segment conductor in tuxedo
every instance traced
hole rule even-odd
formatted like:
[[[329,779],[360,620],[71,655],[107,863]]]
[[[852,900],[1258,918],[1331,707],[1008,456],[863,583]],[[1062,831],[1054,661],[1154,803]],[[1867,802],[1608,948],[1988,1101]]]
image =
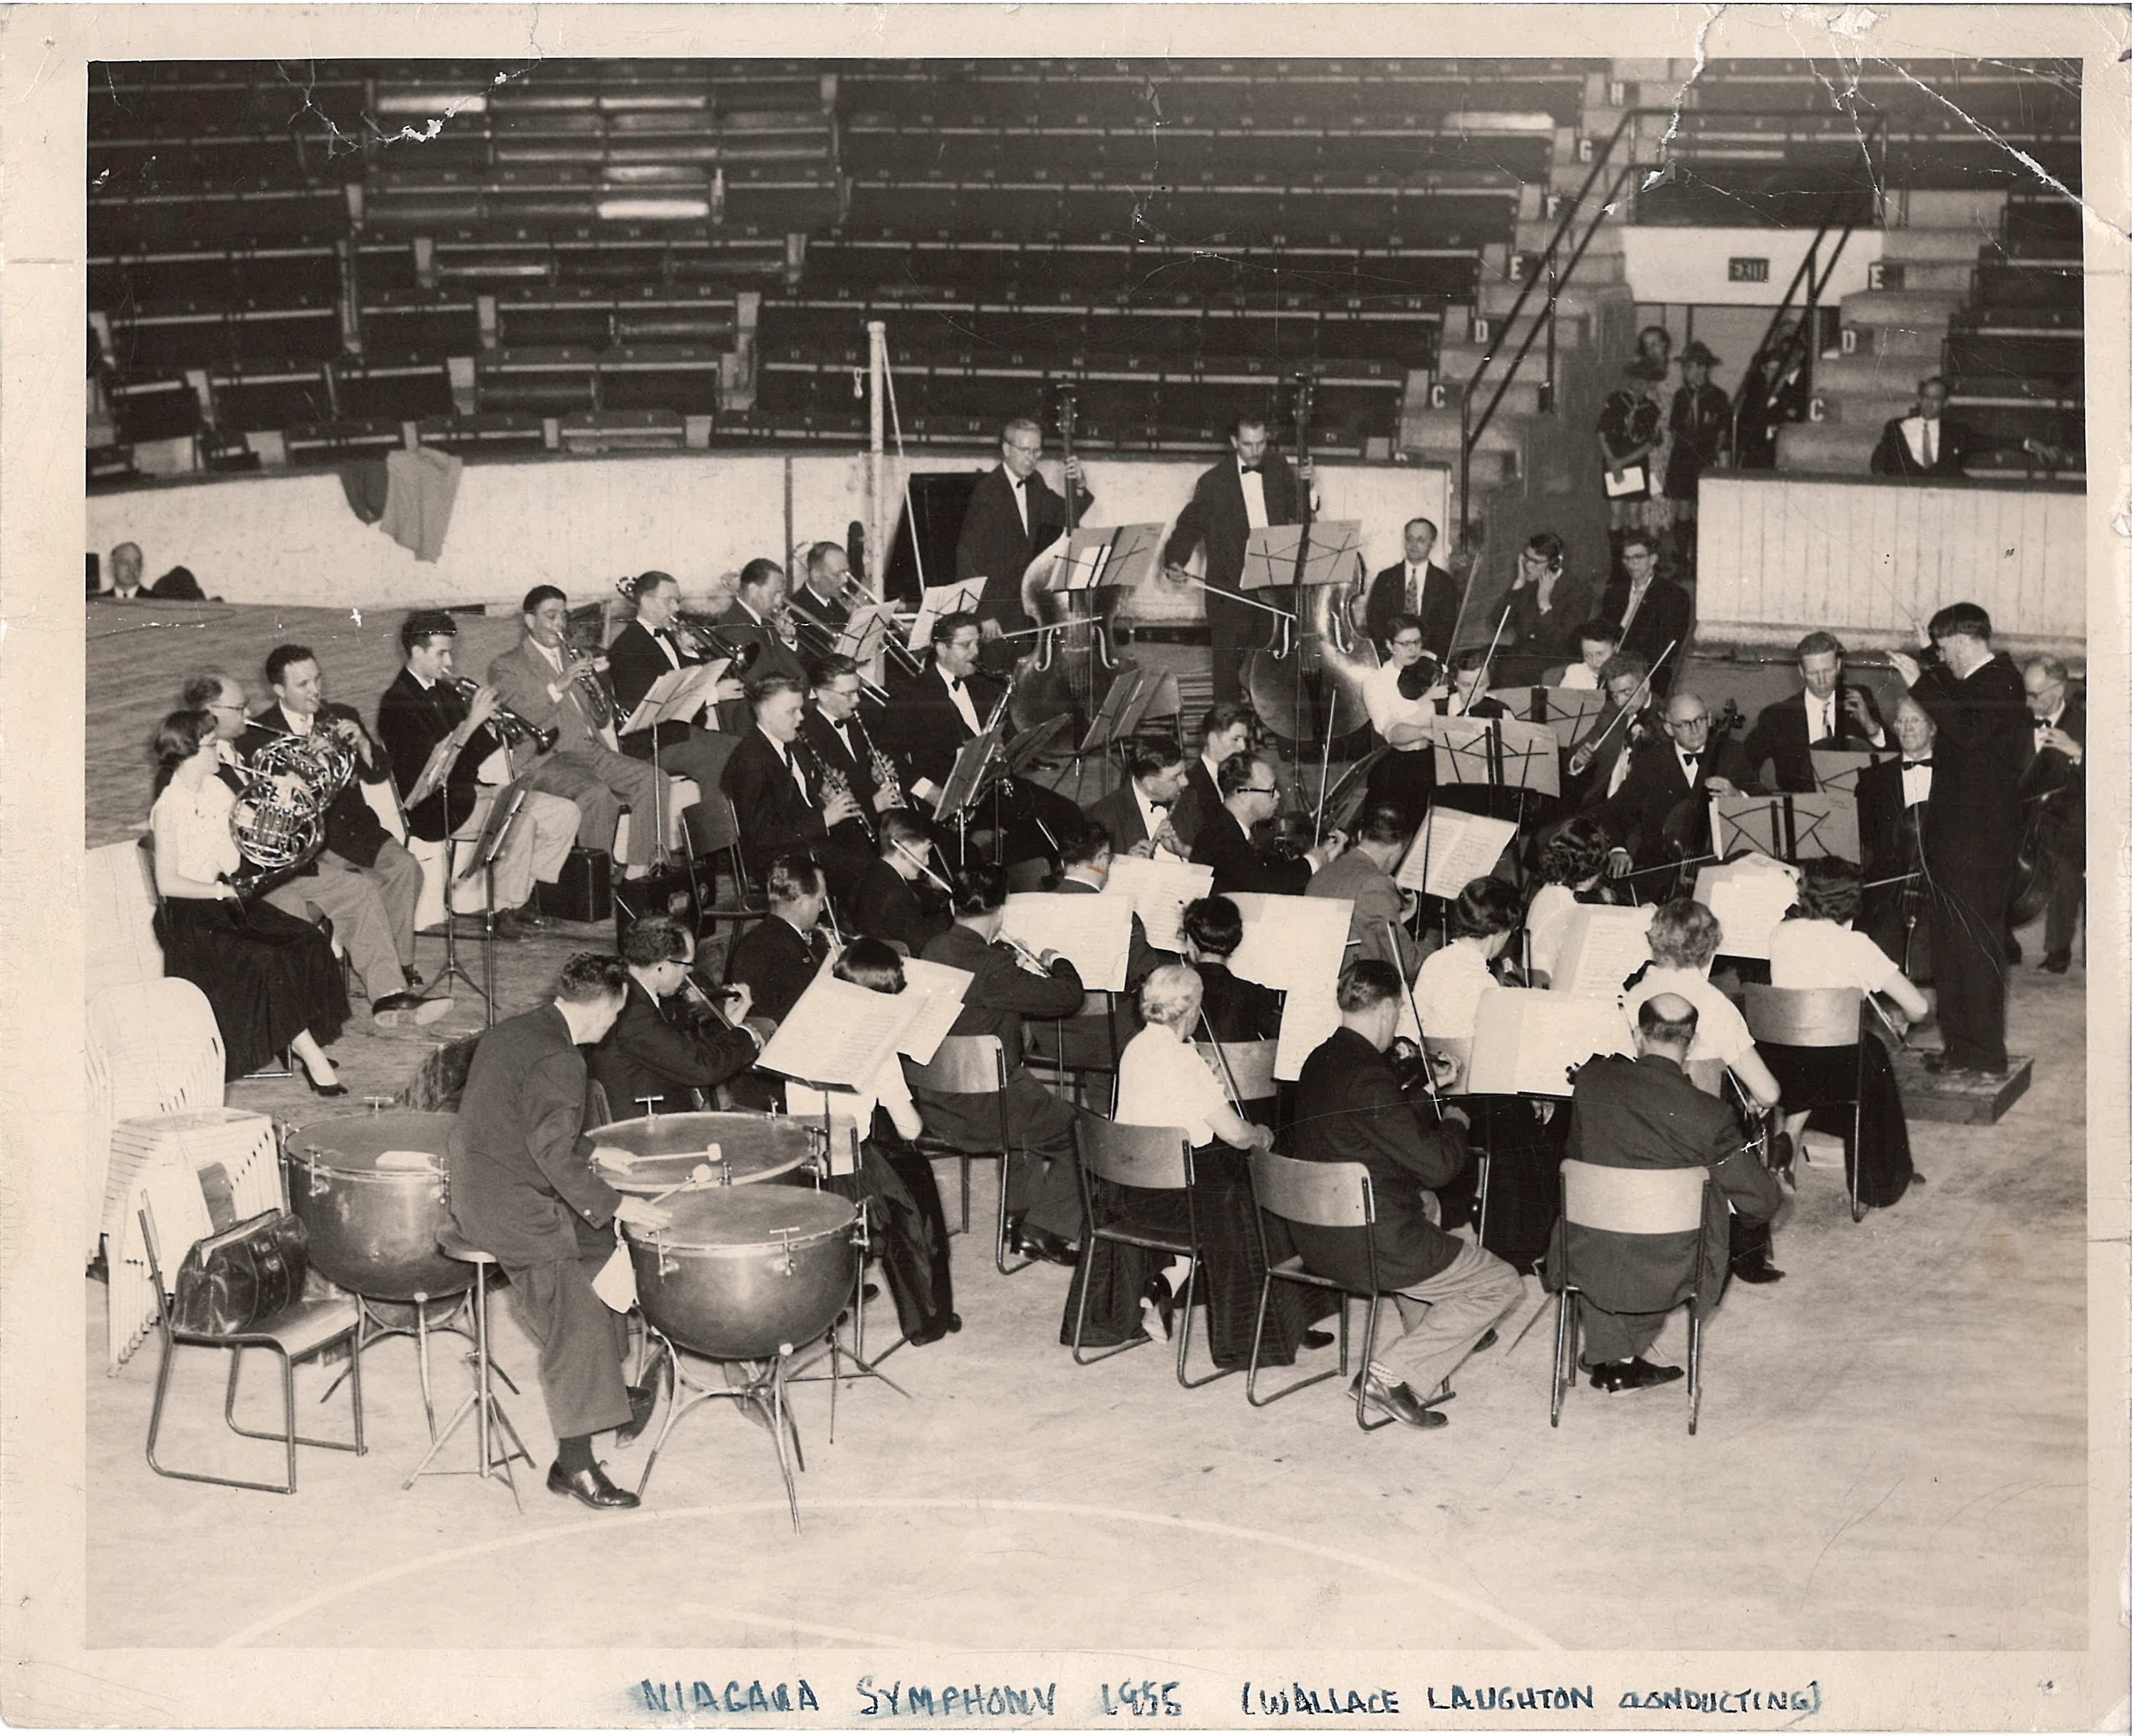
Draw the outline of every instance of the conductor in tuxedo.
[[[1659,533],[1634,528],[1623,535],[1621,559],[1625,577],[1612,581],[1604,592],[1596,618],[1621,624],[1624,634],[1620,647],[1625,653],[1644,658],[1652,668],[1654,693],[1664,697],[1687,653],[1693,610],[1688,593],[1679,585],[1659,574]]]
[[[1024,610],[1021,586],[1023,574],[1032,561],[1065,530],[1068,501],[1051,489],[1038,470],[1044,441],[1037,422],[1021,417],[1005,424],[1001,433],[1001,462],[980,479],[972,495],[958,534],[954,572],[956,581],[983,576],[986,585],[975,608],[985,640],[996,641],[1002,634],[1035,625]],[[1069,457],[1065,466],[1066,485],[1076,498],[1077,518],[1094,504],[1078,460]]]
[[[1430,560],[1438,534],[1433,521],[1420,517],[1409,520],[1403,528],[1403,560],[1380,571],[1372,580],[1365,600],[1363,623],[1367,637],[1381,647],[1389,636],[1391,619],[1398,615],[1414,615],[1422,624],[1423,649],[1441,666],[1449,655],[1460,610],[1460,591],[1449,572]]]
[[[2021,831],[2021,783],[2033,753],[2035,731],[2021,676],[2006,654],[1992,649],[1991,619],[1982,607],[1964,601],[1937,611],[1928,628],[1942,662],[1926,670],[1905,653],[1891,653],[1892,660],[1936,726],[1933,792],[1924,829],[1938,995],[1937,1014],[1945,1047],[1924,1060],[1929,1071],[1997,1078],[2006,1073],[2005,919],[2012,890]]]
[[[496,1025],[481,1036],[471,1061],[447,1156],[448,1210],[458,1234],[493,1256],[505,1275],[522,1321],[539,1348],[538,1375],[558,1453],[547,1479],[550,1489],[596,1509],[636,1507],[638,1497],[612,1484],[590,1450],[592,1435],[615,1429],[619,1445],[635,1437],[651,1415],[651,1392],[629,1389],[623,1378],[624,1320],[595,1294],[591,1279],[614,1250],[613,1222],[655,1228],[669,1221],[667,1208],[618,1193],[593,1168],[600,1150],[582,1132],[588,1069],[580,1047],[601,1042],[625,1006],[629,978],[619,957],[584,952],[566,962],[551,1001]]]
[[[1272,821],[1280,805],[1281,793],[1271,763],[1250,753],[1238,753],[1223,762],[1217,785],[1223,803],[1200,828],[1190,860],[1213,868],[1212,892],[1226,897],[1240,892],[1303,895],[1313,875],[1340,854],[1347,843],[1345,832],[1330,831],[1319,844],[1299,856],[1285,856],[1262,848],[1253,840],[1254,829]]]
[[[1963,476],[1966,441],[1963,432],[1943,415],[1949,393],[1946,382],[1940,376],[1929,376],[1918,383],[1916,406],[1910,415],[1888,420],[1871,458],[1871,474],[1903,480]]]
[[[1886,748],[1889,742],[1874,696],[1865,687],[1842,682],[1844,647],[1832,634],[1818,630],[1804,636],[1797,647],[1797,663],[1803,686],[1799,691],[1762,709],[1745,744],[1749,764],[1760,772],[1767,761],[1772,767],[1774,788],[1784,793],[1813,793],[1818,787],[1811,748],[1859,750]]]
[[[1162,551],[1167,575],[1184,581],[1185,565],[1196,549],[1205,547],[1205,598],[1210,637],[1213,698],[1219,703],[1243,697],[1241,663],[1263,628],[1261,610],[1237,601],[1248,540],[1253,529],[1298,523],[1312,471],[1308,456],[1295,472],[1280,455],[1271,451],[1265,417],[1239,417],[1231,429],[1232,456],[1203,473]]]
[[[2069,698],[2067,665],[2057,657],[2037,657],[2026,663],[2022,672],[2026,702],[2035,723],[2033,751],[2019,791],[2023,802],[2038,804],[2037,844],[2040,853],[2040,869],[2047,877],[2044,971],[2061,975],[2071,967],[2074,930],[2083,904],[2085,882],[2086,826],[2083,767],[2086,741],[2085,707]]]
[[[764,875],[775,856],[796,848],[816,850],[832,876],[833,891],[857,883],[871,855],[863,840],[857,842],[838,830],[862,813],[850,790],[825,791],[821,763],[799,735],[804,702],[798,682],[776,673],[751,683],[749,694],[756,725],[727,759],[721,786],[733,804],[741,847],[751,874]]]
[[[1634,752],[1630,769],[1620,788],[1594,811],[1612,841],[1611,864],[1618,872],[1665,862],[1678,855],[1695,856],[1710,848],[1710,798],[1719,795],[1758,793],[1745,751],[1729,735],[1712,736],[1705,702],[1687,690],[1669,698],[1664,715],[1665,740],[1649,741]]]

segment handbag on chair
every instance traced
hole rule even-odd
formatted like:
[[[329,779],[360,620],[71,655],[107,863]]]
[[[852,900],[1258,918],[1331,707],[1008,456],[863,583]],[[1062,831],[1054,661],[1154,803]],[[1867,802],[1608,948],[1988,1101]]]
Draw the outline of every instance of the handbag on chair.
[[[176,1275],[172,1322],[180,1331],[219,1336],[244,1333],[275,1316],[302,1300],[308,1272],[308,1233],[304,1222],[290,1211],[265,1211],[220,1233],[202,1238],[191,1249]]]

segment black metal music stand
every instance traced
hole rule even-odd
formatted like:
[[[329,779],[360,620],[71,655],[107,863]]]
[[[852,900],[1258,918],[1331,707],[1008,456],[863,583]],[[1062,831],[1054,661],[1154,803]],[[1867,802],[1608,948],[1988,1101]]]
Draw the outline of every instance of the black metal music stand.
[[[485,1001],[485,1027],[495,1023],[495,864],[530,792],[523,779],[506,786],[496,798],[477,841],[476,860],[458,878],[466,880],[479,870],[485,879],[485,909],[483,914],[483,986],[480,991]],[[448,919],[450,914],[450,890],[447,899]]]
[[[445,950],[443,971],[430,986],[448,992],[451,982],[456,978],[487,1002],[487,994],[460,962],[456,944],[456,913],[453,906],[453,890],[459,882],[455,870],[456,848],[462,841],[478,841],[479,834],[471,841],[459,832],[448,832],[444,841],[446,851],[446,880],[442,930]]]

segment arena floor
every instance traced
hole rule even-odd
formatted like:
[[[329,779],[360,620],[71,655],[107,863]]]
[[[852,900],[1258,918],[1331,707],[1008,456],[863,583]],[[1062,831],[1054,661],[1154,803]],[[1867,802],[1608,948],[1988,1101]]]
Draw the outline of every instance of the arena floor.
[[[495,1308],[497,1357],[528,1391],[506,1403],[538,1461],[519,1513],[501,1487],[448,1477],[399,1489],[426,1444],[411,1343],[388,1340],[365,1358],[366,1457],[307,1452],[294,1498],[231,1492],[156,1478],[142,1457],[157,1357],[153,1341],[108,1377],[104,1284],[84,1281],[89,1647],[920,1646],[1002,1649],[1282,1648],[2030,1651],[2088,1644],[2086,1271],[2113,1257],[2085,1237],[2085,972],[2052,979],[2026,965],[2013,974],[2010,1047],[2037,1058],[2033,1087],[1997,1128],[1914,1125],[1925,1186],[1855,1227],[1828,1169],[1805,1179],[1777,1233],[1783,1285],[1731,1291],[1708,1336],[1701,1432],[1687,1436],[1682,1386],[1615,1398],[1579,1388],[1555,1431],[1546,1415],[1550,1316],[1504,1341],[1460,1370],[1446,1431],[1358,1433],[1341,1385],[1326,1382],[1265,1411],[1248,1409],[1238,1379],[1181,1392],[1163,1355],[1147,1349],[1079,1370],[1059,1343],[1064,1271],[995,1275],[982,1236],[954,1242],[962,1333],[886,1364],[910,1399],[867,1382],[842,1391],[831,1444],[825,1386],[800,1390],[802,1531],[790,1531],[768,1438],[720,1405],[683,1425],[639,1513],[596,1517],[542,1488],[551,1442],[532,1378],[534,1355],[505,1304]],[[333,692],[368,709],[392,666],[389,627],[321,611],[199,610],[195,623],[108,620],[108,605],[90,616],[88,840],[123,837],[146,813],[146,735],[189,669],[216,663],[247,673],[284,636],[316,646]],[[166,1439],[172,1459],[272,1471],[276,1449],[225,1435],[215,1358],[182,1352]],[[437,1039],[479,1025],[468,1000],[429,1030],[376,1033],[360,1015],[336,1050],[353,1093],[397,1091]],[[499,949],[505,1010],[526,1006],[587,928]],[[233,1085],[232,1103],[307,1121],[322,1106],[291,1081]],[[469,620],[461,663],[478,664],[514,624]],[[345,1394],[321,1410],[308,1375],[299,1401],[329,1430],[345,1421]],[[634,1483],[646,1446],[609,1454],[611,1472]],[[437,1362],[447,1406],[466,1378],[447,1353]],[[979,1170],[973,1218],[990,1218],[992,1178]],[[894,1331],[886,1303],[870,1315],[877,1341]]]

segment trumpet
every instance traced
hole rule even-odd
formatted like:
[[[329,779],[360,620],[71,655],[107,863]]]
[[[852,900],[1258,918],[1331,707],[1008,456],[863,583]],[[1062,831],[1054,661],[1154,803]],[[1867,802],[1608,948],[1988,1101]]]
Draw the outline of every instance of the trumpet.
[[[605,648],[596,639],[589,641],[567,628],[563,649],[573,666],[584,658],[584,666],[573,668],[569,677],[578,684],[587,716],[596,731],[606,727],[614,721],[616,707],[600,673],[606,664]],[[596,634],[601,629],[596,623],[593,624]]]
[[[530,741],[539,753],[545,754],[553,749],[561,732],[557,727],[538,728],[499,702],[495,707],[492,716],[497,735],[508,745],[520,741]],[[467,678],[450,678],[449,684],[470,705],[480,689],[480,684]]]

